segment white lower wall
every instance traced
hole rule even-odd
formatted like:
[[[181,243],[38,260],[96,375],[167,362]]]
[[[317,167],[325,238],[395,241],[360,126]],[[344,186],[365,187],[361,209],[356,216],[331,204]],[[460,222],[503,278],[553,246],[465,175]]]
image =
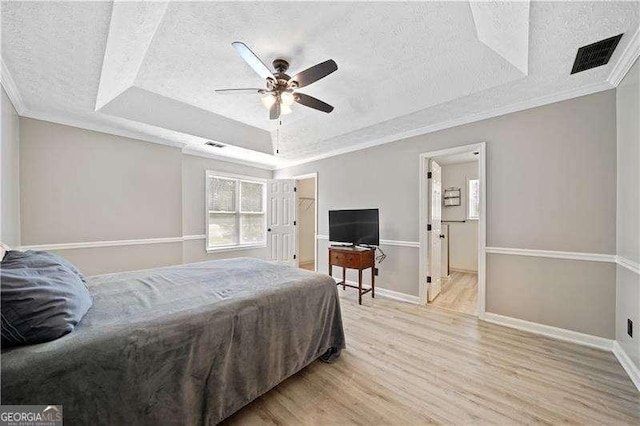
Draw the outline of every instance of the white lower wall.
[[[464,223],[449,223],[449,268],[464,271],[472,271],[477,272],[478,262],[478,221],[468,221]]]

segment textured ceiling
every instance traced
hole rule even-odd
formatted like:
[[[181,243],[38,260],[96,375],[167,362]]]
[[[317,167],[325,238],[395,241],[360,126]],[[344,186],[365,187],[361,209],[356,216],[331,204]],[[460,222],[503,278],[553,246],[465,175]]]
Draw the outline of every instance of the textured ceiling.
[[[569,72],[578,47],[622,32],[626,33],[612,59],[613,63],[637,29],[640,17],[638,3],[629,2],[422,2],[325,3],[309,2],[115,2],[2,2],[2,57],[28,110],[49,116],[114,128],[206,151],[203,142],[210,139],[233,145],[213,153],[275,165],[276,159],[271,156],[274,128],[257,96],[218,96],[212,91],[218,88],[261,87],[263,82],[237,55],[230,42],[244,40],[268,65],[279,56],[291,62],[290,74],[330,58],[338,62],[338,71],[302,91],[336,106],[329,115],[294,104],[292,114],[284,116],[280,136],[281,158],[296,160],[312,157],[485,111],[606,81],[613,64],[570,76]]]

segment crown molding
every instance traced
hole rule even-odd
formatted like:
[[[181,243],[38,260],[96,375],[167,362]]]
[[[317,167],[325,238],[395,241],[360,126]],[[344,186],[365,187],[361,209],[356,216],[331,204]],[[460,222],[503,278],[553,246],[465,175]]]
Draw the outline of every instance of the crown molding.
[[[186,144],[171,140],[153,136],[143,133],[122,129],[108,124],[98,123],[80,118],[37,110],[26,110],[19,116],[63,125],[122,137],[160,144],[173,147],[180,148],[184,147]]]
[[[319,155],[297,160],[289,161],[282,165],[277,166],[274,170],[280,170],[344,154],[369,148],[387,143],[431,133],[504,115],[575,98],[609,90],[615,88],[607,81],[595,83],[578,88],[539,97],[497,108],[434,124],[420,128],[387,136],[363,143],[330,151]]]
[[[617,87],[633,65],[634,63],[640,55],[640,27],[632,37],[626,48],[613,68],[608,78],[608,82],[615,87]]]
[[[13,105],[16,110],[17,114],[21,116],[26,110],[25,104],[21,97],[16,84],[11,75],[4,61],[5,60],[0,59],[0,81]]]

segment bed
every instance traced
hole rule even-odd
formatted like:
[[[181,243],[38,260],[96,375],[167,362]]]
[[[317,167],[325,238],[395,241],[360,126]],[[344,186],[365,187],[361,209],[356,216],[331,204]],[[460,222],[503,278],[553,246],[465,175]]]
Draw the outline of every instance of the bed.
[[[65,424],[215,424],[319,358],[329,362],[336,360],[345,345],[339,302],[334,280],[324,275],[250,258],[236,258],[92,277],[87,280],[94,304],[75,331],[54,341],[4,350],[1,357],[2,404],[63,404]]]

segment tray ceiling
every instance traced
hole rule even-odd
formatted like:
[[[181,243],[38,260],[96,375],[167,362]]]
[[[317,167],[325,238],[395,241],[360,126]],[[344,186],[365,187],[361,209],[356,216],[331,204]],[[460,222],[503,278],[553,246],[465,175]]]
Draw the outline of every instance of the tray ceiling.
[[[140,2],[10,2],[2,4],[2,58],[30,115],[93,124],[96,128],[119,129],[128,134],[218,155],[273,165],[284,160],[298,161],[435,126],[478,113],[604,82],[637,29],[640,16],[638,4],[623,2],[459,2],[359,3]],[[246,42],[268,65],[278,57],[290,61],[290,74],[330,58],[338,62],[339,71],[301,91],[335,105],[335,111],[328,115],[294,104],[293,113],[282,117],[278,158],[273,156],[275,128],[258,96],[219,96],[212,91],[217,88],[262,87],[263,82],[238,56],[230,43],[237,40]],[[578,47],[622,32],[626,33],[609,65],[571,76],[570,71]],[[221,149],[203,146],[208,139],[231,145]]]

